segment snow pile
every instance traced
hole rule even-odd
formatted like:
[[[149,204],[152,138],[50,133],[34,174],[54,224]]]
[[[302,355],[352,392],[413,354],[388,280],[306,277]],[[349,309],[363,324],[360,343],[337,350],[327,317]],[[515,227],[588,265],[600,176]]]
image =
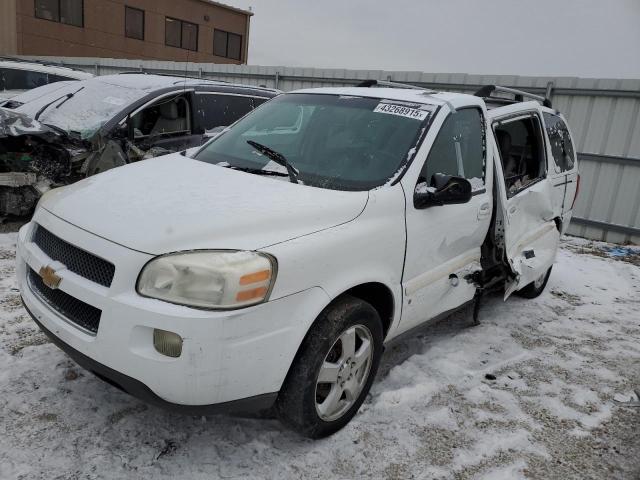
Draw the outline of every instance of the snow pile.
[[[329,439],[314,442],[302,439],[272,420],[225,417],[196,418],[173,415],[145,405],[82,371],[39,333],[22,308],[15,287],[12,252],[15,235],[0,235],[0,364],[0,478],[209,478],[474,478],[492,480],[527,478],[623,478],[611,470],[611,457],[595,455],[605,431],[613,431],[630,408],[621,406],[613,397],[631,399],[640,379],[640,268],[631,263],[581,251],[581,240],[565,241],[545,294],[535,300],[487,298],[480,314],[481,326],[469,329],[471,312],[462,312],[424,330],[422,334],[387,349],[379,376],[366,403],[350,425]],[[626,472],[640,473],[639,446],[624,455]]]

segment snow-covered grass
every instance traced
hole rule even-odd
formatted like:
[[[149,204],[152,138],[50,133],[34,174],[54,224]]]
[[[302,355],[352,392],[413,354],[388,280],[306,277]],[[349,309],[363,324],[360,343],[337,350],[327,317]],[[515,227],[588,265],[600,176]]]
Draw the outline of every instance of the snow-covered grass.
[[[633,389],[640,387],[640,267],[620,259],[597,254],[608,246],[565,239],[546,292],[536,300],[487,298],[480,314],[481,326],[470,328],[470,312],[462,312],[389,349],[367,402],[349,426],[329,439],[314,442],[295,436],[274,420],[227,417],[194,418],[170,414],[135,400],[80,369],[40,333],[22,308],[13,276],[13,235],[0,235],[0,479],[188,478],[193,479],[234,478],[474,478],[492,480],[527,478],[635,478],[640,472],[640,436],[633,432],[640,419],[640,410],[617,404],[613,398],[633,398]]]

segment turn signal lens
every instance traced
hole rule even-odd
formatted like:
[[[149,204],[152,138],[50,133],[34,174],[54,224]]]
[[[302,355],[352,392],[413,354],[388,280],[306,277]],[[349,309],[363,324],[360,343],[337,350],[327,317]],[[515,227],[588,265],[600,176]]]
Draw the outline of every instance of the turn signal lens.
[[[239,302],[247,302],[256,299],[263,299],[266,295],[268,290],[265,286],[251,290],[241,291],[236,295],[236,300]]]
[[[271,270],[264,270],[262,271],[242,276],[239,281],[239,285],[248,285],[263,282],[269,280],[271,276]]]
[[[154,329],[153,338],[154,346],[157,352],[168,357],[174,358],[178,358],[182,355],[183,340],[179,335],[175,333],[157,329]]]

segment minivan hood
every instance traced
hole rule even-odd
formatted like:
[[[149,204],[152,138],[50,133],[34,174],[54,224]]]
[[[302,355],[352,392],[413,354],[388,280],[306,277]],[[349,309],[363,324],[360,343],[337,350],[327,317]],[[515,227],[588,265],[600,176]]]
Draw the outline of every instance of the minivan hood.
[[[246,173],[202,162],[177,154],[172,154],[118,168],[98,175],[64,188],[53,190],[44,197],[40,206],[51,213],[80,228],[131,249],[155,255],[184,250],[207,249],[227,249],[254,250],[339,225],[355,219],[365,208],[369,192],[344,192],[293,184],[285,180]]]

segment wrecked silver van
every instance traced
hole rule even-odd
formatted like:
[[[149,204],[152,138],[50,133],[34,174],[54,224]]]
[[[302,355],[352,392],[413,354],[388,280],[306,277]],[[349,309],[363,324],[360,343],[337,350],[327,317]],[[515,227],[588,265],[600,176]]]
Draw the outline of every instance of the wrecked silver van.
[[[52,188],[69,184],[97,173],[129,163],[199,146],[208,138],[207,132],[217,127],[230,125],[250,111],[278,94],[277,90],[190,78],[133,73],[98,77],[83,81],[56,83],[32,90],[0,104],[0,217],[28,215],[32,211],[41,195]]]

